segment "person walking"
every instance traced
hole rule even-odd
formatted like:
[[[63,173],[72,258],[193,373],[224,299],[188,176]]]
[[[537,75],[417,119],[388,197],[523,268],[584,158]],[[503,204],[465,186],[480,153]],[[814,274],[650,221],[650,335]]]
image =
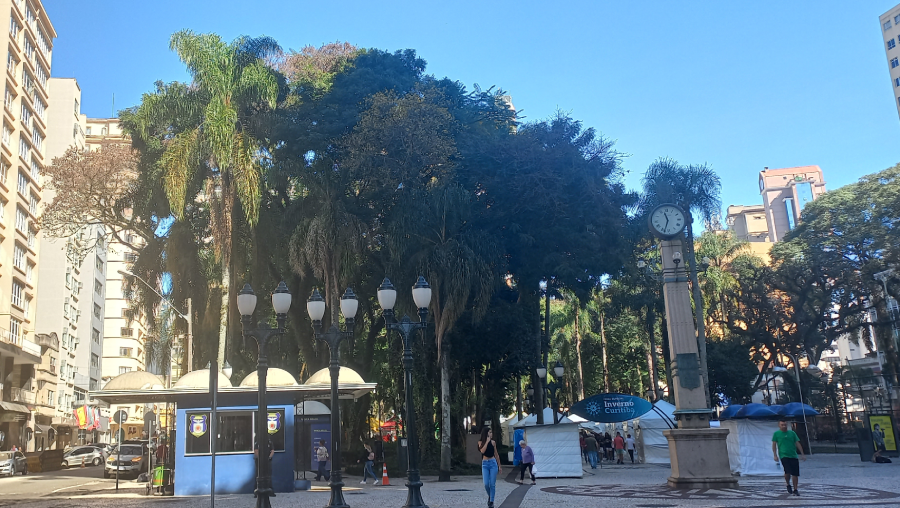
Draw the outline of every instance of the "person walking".
[[[585,443],[589,461],[590,465],[592,469],[597,469],[597,460],[598,444],[596,439],[592,434],[588,434],[585,438]]]
[[[780,460],[784,470],[784,476],[788,493],[799,497],[798,487],[799,479],[799,467],[798,452],[804,462],[806,459],[799,438],[793,430],[788,430],[787,422],[784,420],[779,420],[779,430],[775,431],[772,438],[772,448],[774,459],[777,464]]]
[[[528,446],[524,440],[520,440],[519,444],[521,451],[521,470],[520,479],[516,481],[519,484],[523,484],[526,469],[528,469],[530,474],[532,485],[536,485],[536,481],[533,470],[534,462],[534,453],[530,446]]]
[[[496,488],[496,481],[498,474],[502,474],[502,467],[500,464],[497,447],[492,435],[492,429],[488,426],[483,426],[478,446],[482,458],[482,472],[485,489],[488,496],[488,508],[494,508],[494,500]]]
[[[583,461],[587,464],[589,462],[588,455],[586,447],[585,439],[585,435],[584,433],[580,433],[579,442],[581,448]]]
[[[630,457],[632,465],[634,463],[635,441],[629,432],[625,440],[625,444],[626,450]]]
[[[613,460],[613,454],[612,439],[609,433],[607,431],[602,438],[602,445],[604,453],[606,460]]]
[[[375,454],[371,446],[367,444],[364,444],[364,450],[362,458],[356,462],[364,461],[364,477],[360,484],[367,484],[367,480],[368,476],[372,476],[375,481],[373,485],[379,485],[380,483],[373,470]]]
[[[622,437],[620,432],[616,432],[616,436],[613,441],[613,447],[615,448],[616,458],[616,464],[624,464],[624,455],[625,441]]]
[[[330,474],[326,471],[326,466],[329,456],[324,440],[320,440],[319,445],[316,449],[316,454],[318,466],[316,477],[316,481],[320,481],[323,477],[327,482],[330,478]]]

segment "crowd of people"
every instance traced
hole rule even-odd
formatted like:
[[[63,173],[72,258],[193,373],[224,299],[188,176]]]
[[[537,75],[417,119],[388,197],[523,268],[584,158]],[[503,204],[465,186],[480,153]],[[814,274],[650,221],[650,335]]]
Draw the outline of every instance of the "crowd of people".
[[[588,430],[583,430],[580,437],[580,444],[584,463],[589,463],[593,470],[604,460],[611,461],[615,460],[617,464],[625,464],[624,459],[626,451],[632,464],[634,463],[635,441],[629,432],[624,438],[618,430],[613,438],[609,432],[599,433]]]

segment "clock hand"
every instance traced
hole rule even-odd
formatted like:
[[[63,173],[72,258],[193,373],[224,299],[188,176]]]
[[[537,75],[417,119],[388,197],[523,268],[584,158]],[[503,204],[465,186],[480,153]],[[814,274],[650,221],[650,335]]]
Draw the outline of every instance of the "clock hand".
[[[666,218],[666,224],[665,229],[668,229],[668,225],[669,221],[668,215],[664,213],[664,217]]]

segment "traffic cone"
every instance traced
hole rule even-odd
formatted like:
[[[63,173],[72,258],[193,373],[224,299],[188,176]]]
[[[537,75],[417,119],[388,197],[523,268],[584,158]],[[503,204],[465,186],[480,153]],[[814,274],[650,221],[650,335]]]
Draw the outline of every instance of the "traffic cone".
[[[382,485],[387,486],[391,485],[390,484],[390,483],[386,467],[386,464],[383,464],[383,472]]]

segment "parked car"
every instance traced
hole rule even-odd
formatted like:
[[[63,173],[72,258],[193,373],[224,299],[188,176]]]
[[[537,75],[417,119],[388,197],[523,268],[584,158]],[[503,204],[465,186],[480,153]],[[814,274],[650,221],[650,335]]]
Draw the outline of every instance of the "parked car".
[[[86,465],[97,466],[102,464],[104,460],[103,452],[98,448],[93,446],[82,446],[71,449],[63,455],[62,466],[64,468],[81,466],[82,464]]]
[[[110,452],[105,464],[104,473],[104,478],[109,478],[115,474],[132,474],[136,477],[142,473],[148,471],[148,448],[146,444],[138,442],[132,443],[126,442],[121,445],[121,452],[118,446],[114,446]]]
[[[22,452],[17,452],[8,451],[6,452],[0,452],[0,475],[6,474],[6,475],[12,476],[20,472],[23,476],[28,473],[27,466],[27,462],[26,458]]]
[[[107,459],[114,445],[103,443],[96,443],[91,445],[87,445],[99,449],[103,456],[104,461]]]

